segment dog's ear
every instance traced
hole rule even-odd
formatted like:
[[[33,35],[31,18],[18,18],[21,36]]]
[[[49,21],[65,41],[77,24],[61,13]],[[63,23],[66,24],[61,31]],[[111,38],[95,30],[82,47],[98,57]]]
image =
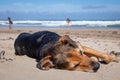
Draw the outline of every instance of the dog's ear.
[[[62,36],[58,41],[58,44],[67,45],[71,46],[76,48],[77,47],[76,42],[71,39],[70,38],[68,35],[66,35]]]
[[[54,65],[52,61],[51,60],[51,56],[46,56],[46,57],[40,60],[36,66],[38,66],[36,67],[42,70],[48,70],[53,67],[54,67]]]

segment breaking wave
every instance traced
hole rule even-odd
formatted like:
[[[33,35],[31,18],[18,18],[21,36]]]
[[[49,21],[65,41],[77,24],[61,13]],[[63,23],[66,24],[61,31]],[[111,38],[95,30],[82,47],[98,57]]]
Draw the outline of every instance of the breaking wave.
[[[45,26],[50,27],[60,27],[64,26],[62,27],[66,26],[67,26],[67,25],[66,21],[46,21],[32,20],[19,20],[21,21],[16,21],[12,22],[14,23],[14,26],[21,27],[23,27],[24,29],[25,25],[28,29],[30,26],[33,27],[31,26],[36,27],[34,26],[39,27]],[[115,27],[120,28],[120,21],[71,21],[71,26],[79,28],[79,27],[83,27],[86,28],[84,27],[94,28],[92,27],[96,28],[100,27],[104,28],[108,27],[109,28],[114,28]],[[0,26],[7,26],[8,25],[8,21],[0,21]]]

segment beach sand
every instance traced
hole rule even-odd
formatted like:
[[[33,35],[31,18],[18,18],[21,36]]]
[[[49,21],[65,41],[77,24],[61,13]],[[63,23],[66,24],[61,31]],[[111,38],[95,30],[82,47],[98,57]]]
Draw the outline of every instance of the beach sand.
[[[35,30],[31,29],[27,30],[23,29],[11,29],[13,30],[4,29],[0,28],[0,51],[5,50],[5,57],[4,59],[0,59],[0,80],[120,80],[120,63],[118,63],[112,62],[106,65],[105,64],[101,64],[100,68],[97,73],[93,73],[78,71],[70,71],[66,70],[52,69],[47,71],[43,71],[36,68],[36,66],[37,62],[33,59],[30,58],[26,56],[15,56],[14,53],[14,42],[16,38],[20,33],[25,32],[34,33],[32,32],[41,31],[39,30]],[[83,45],[87,46],[105,53],[110,53],[108,52],[113,51],[120,52],[120,30],[69,30],[71,31],[63,30],[50,30],[61,35],[63,35],[68,34],[73,40],[78,41]]]

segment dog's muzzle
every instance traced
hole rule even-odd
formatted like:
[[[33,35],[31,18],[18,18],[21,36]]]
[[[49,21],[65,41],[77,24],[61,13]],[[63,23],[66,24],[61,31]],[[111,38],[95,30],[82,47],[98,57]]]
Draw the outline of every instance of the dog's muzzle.
[[[93,67],[93,72],[98,72],[96,71],[100,68],[100,64],[97,62],[93,62],[92,60],[91,64]]]

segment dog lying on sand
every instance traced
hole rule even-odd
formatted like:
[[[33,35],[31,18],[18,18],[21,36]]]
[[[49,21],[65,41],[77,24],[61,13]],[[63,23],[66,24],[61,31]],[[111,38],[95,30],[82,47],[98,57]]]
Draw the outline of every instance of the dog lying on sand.
[[[42,70],[49,70],[51,68],[61,69],[68,70],[73,70],[89,72],[96,72],[100,67],[99,59],[100,59],[106,63],[113,62],[111,61],[116,61],[116,56],[113,54],[105,54],[103,53],[90,48],[82,45],[78,42],[73,41],[68,35],[61,36],[53,32],[47,31],[40,31],[42,32],[37,32],[32,34],[26,33],[21,33],[17,38],[15,41],[14,46],[15,50],[15,54],[18,55],[26,55],[32,58],[34,58],[38,61],[37,65],[37,69],[38,68]]]

